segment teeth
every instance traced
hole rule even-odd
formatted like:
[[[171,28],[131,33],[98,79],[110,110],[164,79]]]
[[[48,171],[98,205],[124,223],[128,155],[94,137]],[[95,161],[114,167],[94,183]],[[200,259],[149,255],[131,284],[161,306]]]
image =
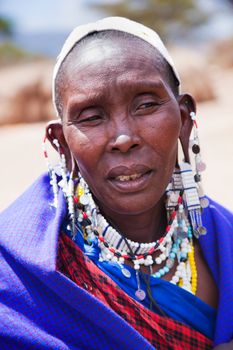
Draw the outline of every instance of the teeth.
[[[133,174],[128,176],[126,175],[121,175],[116,177],[116,180],[123,181],[129,181],[134,180],[141,177],[143,175],[141,174]]]

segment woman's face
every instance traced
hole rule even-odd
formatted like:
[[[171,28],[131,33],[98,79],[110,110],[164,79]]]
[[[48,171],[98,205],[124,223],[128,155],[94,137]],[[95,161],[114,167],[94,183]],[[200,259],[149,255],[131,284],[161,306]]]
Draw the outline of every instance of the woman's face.
[[[65,73],[65,84],[62,91],[63,119],[63,132],[69,148],[75,159],[82,174],[103,211],[121,214],[135,214],[144,212],[155,207],[163,195],[172,174],[176,159],[178,137],[182,128],[181,115],[179,105],[170,88],[164,73],[159,71],[156,67],[155,51],[148,45],[141,45],[119,40],[114,41],[99,39],[86,44],[78,50],[77,58],[67,65]]]

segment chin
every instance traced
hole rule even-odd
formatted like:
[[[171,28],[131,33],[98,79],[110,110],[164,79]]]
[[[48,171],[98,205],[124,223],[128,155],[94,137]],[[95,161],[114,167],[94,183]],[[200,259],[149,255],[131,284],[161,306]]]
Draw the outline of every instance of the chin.
[[[108,204],[104,204],[106,209],[121,215],[137,215],[145,213],[151,210],[156,207],[156,205],[160,203],[163,199],[164,195],[152,198],[148,198],[148,196],[142,195],[144,196],[139,198],[135,198],[135,196],[129,196],[132,198],[127,198],[122,199],[122,197],[119,202],[115,200]]]

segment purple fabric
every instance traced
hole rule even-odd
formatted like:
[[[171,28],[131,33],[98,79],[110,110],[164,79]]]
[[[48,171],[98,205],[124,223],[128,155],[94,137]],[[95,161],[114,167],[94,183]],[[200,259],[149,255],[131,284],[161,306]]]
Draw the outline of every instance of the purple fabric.
[[[210,206],[204,210],[203,223],[206,228],[208,233],[200,238],[200,244],[206,260],[209,266],[219,291],[219,300],[217,317],[216,321],[215,338],[215,344],[219,344],[224,342],[228,342],[233,339],[233,214],[215,202],[210,199]]]
[[[62,195],[59,199],[59,210],[56,211],[47,204],[52,200],[48,176],[43,176],[7,210],[1,214],[0,219],[1,228],[0,233],[0,350],[49,349],[59,350],[70,349],[85,349],[89,350],[108,349],[139,349],[154,349],[142,336],[116,314],[60,273],[55,270],[59,229],[66,210]]]
[[[61,193],[59,199],[59,209],[56,210],[48,204],[52,199],[48,176],[44,175],[36,183],[5,211],[0,216],[0,349],[89,349],[154,349],[151,345],[136,331],[116,314],[60,273],[55,270],[59,229],[67,209]],[[233,215],[217,204],[211,201],[210,207],[205,211],[204,221],[209,233],[200,240],[203,251],[219,289],[220,296],[215,339],[215,343],[229,342],[233,335]]]

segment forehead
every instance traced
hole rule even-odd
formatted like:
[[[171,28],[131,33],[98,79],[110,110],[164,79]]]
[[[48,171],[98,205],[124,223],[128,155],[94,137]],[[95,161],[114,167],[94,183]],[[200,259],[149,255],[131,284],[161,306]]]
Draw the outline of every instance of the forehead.
[[[140,73],[149,75],[155,73],[162,75],[165,75],[164,61],[159,52],[149,44],[138,38],[133,38],[129,37],[125,38],[119,37],[121,38],[96,38],[93,40],[90,39],[82,43],[78,44],[68,56],[63,68],[64,76],[65,80],[70,84],[71,82],[81,78],[86,77],[86,80],[91,77],[93,78],[97,77],[108,80],[112,80],[114,75],[121,74],[129,75],[132,77]]]

